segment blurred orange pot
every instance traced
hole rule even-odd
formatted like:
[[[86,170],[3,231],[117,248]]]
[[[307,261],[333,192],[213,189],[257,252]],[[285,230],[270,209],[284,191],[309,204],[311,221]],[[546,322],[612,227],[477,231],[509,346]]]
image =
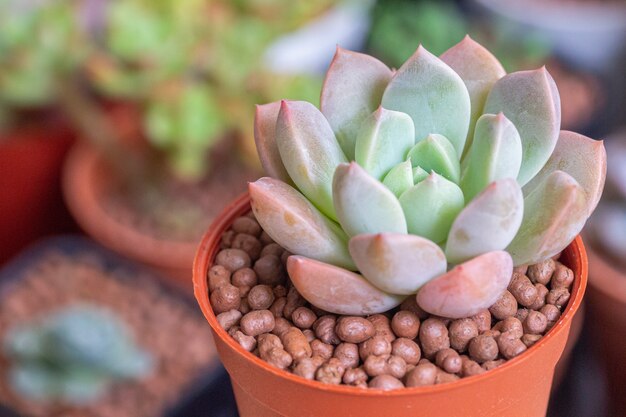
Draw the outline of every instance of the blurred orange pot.
[[[547,335],[520,356],[489,372],[447,384],[388,391],[367,390],[345,386],[332,386],[301,378],[273,367],[245,350],[220,327],[210,305],[208,294],[207,273],[219,248],[221,234],[231,225],[235,218],[250,210],[249,196],[243,195],[230,205],[214,222],[200,244],[195,259],[193,280],[196,299],[211,327],[220,357],[231,377],[240,415],[244,417],[286,416],[291,417],[322,416],[355,416],[364,417],[395,416],[447,416],[482,417],[487,416],[532,417],[545,416],[556,363],[560,358],[566,343],[573,317],[580,305],[587,283],[587,259],[582,241],[579,236],[564,252],[564,262],[574,270],[575,280],[571,298],[560,319]]]
[[[626,416],[626,386],[624,382],[626,378],[626,273],[618,269],[590,244],[589,249],[589,265],[590,269],[588,305],[589,314],[591,322],[595,324],[589,327],[594,340],[593,344],[603,365],[609,395],[611,416]]]
[[[189,282],[196,245],[192,243],[156,238],[124,224],[109,215],[102,204],[103,196],[111,185],[113,176],[104,159],[92,148],[79,142],[69,153],[63,175],[63,190],[66,202],[72,214],[82,229],[103,245],[129,258],[142,262],[167,277],[171,277],[175,283],[188,291],[192,290]]]
[[[75,228],[62,200],[60,184],[61,167],[66,153],[74,139],[74,133],[63,118],[46,114],[37,114],[32,117],[32,123],[0,135],[0,211],[0,265],[29,243],[41,236],[70,230]]]

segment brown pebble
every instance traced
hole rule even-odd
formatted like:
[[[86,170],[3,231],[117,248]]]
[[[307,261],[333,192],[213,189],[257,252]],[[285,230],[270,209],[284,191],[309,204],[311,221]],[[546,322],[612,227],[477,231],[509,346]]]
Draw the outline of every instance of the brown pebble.
[[[262,250],[262,245],[260,241],[255,237],[251,235],[243,233],[238,233],[235,237],[232,242],[231,248],[240,249],[244,251],[250,256],[251,260],[255,260],[259,258]]]
[[[526,308],[518,308],[518,310],[515,316],[515,318],[516,318],[522,322],[525,320],[529,312],[530,311]]]
[[[548,325],[548,329],[552,327],[559,319],[561,314],[560,310],[555,306],[551,304],[546,304],[539,310],[546,318]]]
[[[272,243],[274,243],[273,239],[264,231],[263,230],[259,238],[259,239],[264,245],[268,245]]]
[[[286,317],[291,318],[294,311],[299,307],[306,305],[306,300],[300,295],[295,287],[290,287],[287,294],[287,302],[283,310],[283,315]]]
[[[270,306],[269,310],[273,313],[275,317],[283,317],[283,311],[285,306],[287,302],[287,298],[285,297],[281,297],[276,299],[275,299],[274,303]]]
[[[306,379],[311,380],[315,380],[315,375],[318,369],[323,363],[324,359],[318,356],[314,356],[310,358],[305,358],[297,362],[293,369],[293,373]]]
[[[485,335],[479,335],[470,341],[468,348],[470,358],[474,360],[479,363],[484,363],[484,362],[496,359],[498,354],[498,348],[497,343],[493,337]]]
[[[442,349],[450,348],[450,342],[448,330],[445,325],[440,319],[434,318],[429,318],[422,323],[419,330],[419,339],[422,349],[423,355],[427,358],[434,358],[435,354]]]
[[[538,295],[537,290],[533,284],[527,276],[523,275],[514,275],[509,285],[508,289],[515,298],[519,304],[525,307],[528,307],[534,303],[537,296]]]
[[[447,349],[443,349],[437,352],[435,359],[435,364],[445,371],[449,373],[457,373],[461,371],[462,361],[457,351],[448,347]]]
[[[392,342],[392,349],[391,351],[392,355],[398,356],[404,359],[407,364],[412,365],[416,365],[419,361],[421,357],[421,350],[418,344],[412,340],[407,338],[398,338]]]
[[[314,339],[310,344],[314,356],[319,356],[325,359],[325,360],[329,359],[333,356],[334,350],[334,346],[330,344],[327,344],[318,339]]]
[[[511,292],[505,290],[495,303],[489,308],[491,315],[497,320],[503,320],[507,318],[515,315],[517,311],[518,305],[517,301]]]
[[[476,375],[486,372],[477,362],[470,359],[466,357],[467,359],[462,359],[462,369],[461,374],[465,377]]]
[[[547,327],[547,318],[541,313],[537,311],[531,310],[526,318],[523,323],[524,333],[531,334],[543,334]]]
[[[239,321],[242,317],[242,313],[235,309],[234,309],[218,314],[216,318],[221,327],[227,331],[233,326],[239,323]]]
[[[227,284],[217,288],[216,290],[211,293],[210,298],[212,308],[215,313],[218,314],[234,309],[238,309],[241,302],[239,289],[231,284]]]
[[[415,313],[411,311],[401,310],[396,313],[393,317],[391,321],[391,327],[396,336],[405,338],[412,339],[416,338],[418,334],[420,325],[420,321],[418,317]]]
[[[354,386],[366,388],[367,386],[368,375],[363,369],[359,367],[360,368],[350,368],[346,370],[343,376],[342,380],[344,384]]]
[[[483,368],[488,371],[494,369],[498,367],[506,362],[507,361],[503,359],[499,359],[497,360],[492,360],[484,362],[482,365]]]
[[[406,362],[401,358],[396,356],[390,355],[378,356],[380,355],[370,355],[365,360],[363,364],[363,368],[367,374],[371,377],[382,375],[391,375],[397,378],[402,378],[406,371]]]
[[[245,350],[249,352],[253,351],[256,347],[258,341],[252,336],[245,335],[242,331],[236,330],[235,332],[231,333],[231,337]]]
[[[340,360],[347,369],[351,368],[355,368],[359,365],[360,361],[358,346],[352,343],[340,343],[335,349],[333,354],[336,358]]]
[[[568,289],[561,287],[551,289],[546,298],[546,303],[554,305],[561,310],[568,302],[570,298],[570,293]]]
[[[537,290],[537,296],[535,302],[529,306],[530,309],[535,310],[540,310],[545,304],[545,300],[547,295],[549,291],[547,287],[544,285],[536,282],[535,287]]]
[[[249,268],[241,268],[234,272],[232,276],[232,284],[238,287],[245,286],[253,287],[259,283],[257,279],[256,274],[253,269]]]
[[[232,225],[232,230],[238,233],[244,233],[258,237],[261,233],[261,227],[256,220],[249,217],[239,217],[239,218],[235,219]]]
[[[497,342],[500,354],[507,359],[511,359],[517,356],[526,350],[527,348],[520,338],[516,332],[509,331],[507,332],[503,332],[497,340]]]
[[[572,284],[574,279],[574,275],[572,270],[566,266],[559,262],[556,262],[556,266],[550,285],[552,289],[559,288],[565,288],[569,290]]]
[[[390,390],[399,389],[404,387],[404,384],[398,379],[390,375],[380,375],[373,378],[368,384],[369,388],[385,390],[385,391]]]
[[[477,325],[479,334],[491,329],[491,314],[488,309],[484,309],[475,315],[470,318],[474,320]]]
[[[274,295],[271,287],[267,285],[256,285],[249,291],[248,298],[248,302],[250,306],[253,310],[268,310],[274,301]]]
[[[231,273],[224,266],[220,265],[213,265],[208,272],[208,279],[209,291],[212,292],[218,288],[225,285],[230,284]]]
[[[340,343],[340,339],[338,337],[335,332],[336,316],[332,315],[326,315],[318,318],[314,323],[312,327],[317,337],[325,343],[336,345]]]
[[[241,318],[240,325],[242,331],[249,336],[256,336],[265,333],[269,333],[274,329],[275,323],[275,316],[268,310],[255,310],[246,314]]]
[[[435,384],[436,376],[437,378],[438,368],[434,364],[428,363],[423,363],[418,365],[406,375],[405,382],[406,386],[409,387],[426,386]]]
[[[272,255],[276,256],[280,258],[284,250],[279,244],[275,243],[271,243],[262,248],[261,254],[260,252],[261,257],[268,255]]]
[[[437,372],[435,380],[435,384],[439,384],[450,383],[458,380],[459,378],[457,375],[446,372],[444,370],[438,369]]]
[[[524,333],[523,326],[521,321],[514,317],[510,317],[506,319],[497,323],[492,329],[499,331],[500,333],[504,333],[508,332],[516,338],[520,338]]]
[[[230,248],[235,235],[236,235],[236,232],[232,230],[228,230],[222,235],[220,243],[220,248],[224,249],[229,248]]]
[[[313,356],[313,346],[310,344],[301,330],[295,327],[290,327],[286,331],[279,335],[281,341],[285,349],[292,357],[296,361]]]
[[[306,337],[309,342],[309,343],[316,339],[315,333],[310,329],[306,329],[302,331],[304,332],[303,333]]]
[[[542,335],[534,334],[524,334],[521,339],[521,340],[528,348],[532,346],[540,339],[541,339]]]
[[[282,317],[275,317],[275,323],[274,327],[271,331],[271,333],[276,334],[274,335],[280,336],[292,327],[291,323],[289,321]]]
[[[246,314],[251,311],[251,309],[248,303],[248,302],[247,298],[242,298],[240,302],[240,305],[238,309],[242,314]]]
[[[519,274],[526,275],[529,267],[528,265],[518,265],[520,266],[515,266],[513,269],[513,273],[515,274]]]
[[[332,358],[323,364],[318,369],[316,373],[316,380],[326,384],[332,384],[337,385],[341,383],[345,368],[341,362],[336,358]]]
[[[215,260],[216,264],[224,266],[228,270],[232,272],[242,268],[250,267],[251,263],[250,256],[244,251],[240,249],[236,249],[228,248],[220,251],[217,255]]]
[[[306,307],[298,307],[292,314],[291,319],[292,317],[293,324],[302,329],[306,329],[310,328],[317,319],[317,317],[314,312],[310,309]]]
[[[545,286],[549,283],[552,276],[555,270],[556,262],[552,259],[548,259],[535,265],[531,265],[528,269],[527,275],[532,282],[541,284]]]
[[[254,264],[253,268],[257,275],[258,281],[259,283],[269,285],[274,285],[282,283],[285,277],[285,273],[284,266],[280,260],[280,258],[274,255],[267,255],[258,259]]]
[[[385,356],[390,354],[392,349],[391,344],[384,336],[375,336],[359,344],[359,356],[364,362],[366,358],[373,355],[380,356]]]
[[[470,318],[465,318],[452,321],[449,326],[450,346],[460,352],[466,351],[468,343],[479,334],[476,322]]]
[[[367,320],[371,322],[374,326],[375,330],[375,335],[384,337],[388,341],[391,343],[396,337],[392,329],[390,319],[386,315],[382,314],[375,314],[367,317]]]
[[[276,298],[286,297],[288,293],[288,291],[286,287],[282,285],[277,285],[273,287],[273,291]]]
[[[342,316],[337,321],[335,332],[341,341],[358,344],[374,336],[375,330],[374,325],[365,318],[353,316]]]

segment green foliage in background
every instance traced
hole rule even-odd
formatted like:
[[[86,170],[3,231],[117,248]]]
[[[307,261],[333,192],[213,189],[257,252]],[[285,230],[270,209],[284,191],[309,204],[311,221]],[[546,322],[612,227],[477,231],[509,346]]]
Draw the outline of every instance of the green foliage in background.
[[[420,43],[434,54],[439,55],[445,51],[449,45],[457,43],[467,34],[485,46],[497,56],[505,69],[510,72],[525,69],[534,68],[543,64],[552,51],[548,42],[537,34],[529,32],[522,36],[512,33],[505,23],[497,20],[481,21],[473,20],[462,12],[454,2],[443,0],[434,1],[430,0],[379,0],[372,14],[373,19],[368,44],[369,51],[393,67],[398,68],[415,50]]]
[[[112,382],[140,378],[149,374],[154,366],[154,360],[150,354],[137,346],[124,322],[111,312],[91,304],[78,304],[56,312],[39,322],[27,324],[11,329],[3,341],[4,355],[9,359],[10,367],[8,374],[9,381],[15,391],[26,397],[36,401],[60,401],[73,404],[83,404],[97,399]]]
[[[29,0],[1,0],[0,5],[0,130],[7,126],[14,117],[13,111],[21,109],[27,110],[52,105],[56,92],[56,82],[59,76],[70,73],[80,64],[87,54],[87,47],[84,41],[84,33],[77,15],[77,2],[72,0],[41,1]]]

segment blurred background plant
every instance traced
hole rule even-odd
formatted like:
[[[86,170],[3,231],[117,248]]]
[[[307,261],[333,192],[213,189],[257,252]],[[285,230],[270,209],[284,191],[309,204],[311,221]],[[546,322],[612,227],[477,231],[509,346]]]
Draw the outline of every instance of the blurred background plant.
[[[286,2],[275,0],[239,0],[235,1],[207,0],[178,1],[174,0],[115,0],[101,3],[103,19],[92,24],[96,38],[95,47],[85,66],[90,82],[100,95],[110,100],[132,102],[140,108],[143,133],[150,144],[165,154],[168,164],[179,178],[197,181],[208,169],[207,152],[221,139],[228,138],[237,140],[237,148],[244,161],[255,164],[252,154],[253,143],[251,131],[254,104],[284,96],[309,98],[321,81],[311,76],[276,77],[261,66],[261,58],[266,48],[280,35],[296,28],[322,13],[336,1],[330,0],[311,2],[301,0]]]
[[[111,312],[95,305],[85,304],[76,304],[57,311],[40,321],[14,328],[6,334],[3,345],[4,355],[8,358],[10,369],[8,378],[14,390],[22,395],[35,401],[48,402],[59,401],[79,405],[93,401],[98,398],[111,383],[119,380],[140,378],[149,374],[153,367],[153,360],[150,354],[136,345],[125,323]]]
[[[0,132],[7,130],[19,123],[23,113],[52,108],[57,96],[57,79],[72,73],[80,66],[87,55],[89,47],[85,42],[85,32],[78,15],[77,0],[48,1],[36,0],[2,0],[0,4]]]

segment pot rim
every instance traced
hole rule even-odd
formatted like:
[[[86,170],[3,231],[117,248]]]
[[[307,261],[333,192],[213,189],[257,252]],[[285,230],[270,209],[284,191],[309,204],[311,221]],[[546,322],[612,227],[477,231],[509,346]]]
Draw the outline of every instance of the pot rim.
[[[537,351],[544,345],[571,320],[580,307],[587,284],[587,256],[581,236],[577,236],[567,249],[572,252],[573,258],[578,258],[580,265],[580,271],[575,271],[574,285],[570,299],[564,311],[555,325],[537,343],[515,358],[494,369],[478,375],[463,378],[451,383],[418,387],[408,387],[401,389],[388,391],[372,389],[365,389],[343,385],[334,385],[324,384],[318,381],[311,381],[274,367],[241,347],[219,324],[210,304],[208,293],[207,271],[209,266],[216,254],[218,247],[215,243],[219,241],[223,232],[231,225],[235,218],[244,214],[250,210],[250,198],[247,192],[237,198],[218,215],[205,234],[199,246],[194,260],[193,273],[193,286],[196,299],[215,336],[219,338],[244,359],[277,377],[283,378],[304,387],[340,394],[376,397],[400,397],[435,393],[455,389],[487,379],[498,373],[506,372],[510,368],[522,363],[533,353]]]
[[[191,242],[163,239],[141,232],[122,223],[111,217],[102,205],[99,196],[102,192],[102,184],[111,176],[103,174],[103,160],[100,154],[90,146],[79,141],[70,151],[65,163],[62,176],[62,187],[64,198],[71,213],[81,228],[98,241],[108,247],[148,264],[168,268],[189,270],[197,246],[195,242]]]

